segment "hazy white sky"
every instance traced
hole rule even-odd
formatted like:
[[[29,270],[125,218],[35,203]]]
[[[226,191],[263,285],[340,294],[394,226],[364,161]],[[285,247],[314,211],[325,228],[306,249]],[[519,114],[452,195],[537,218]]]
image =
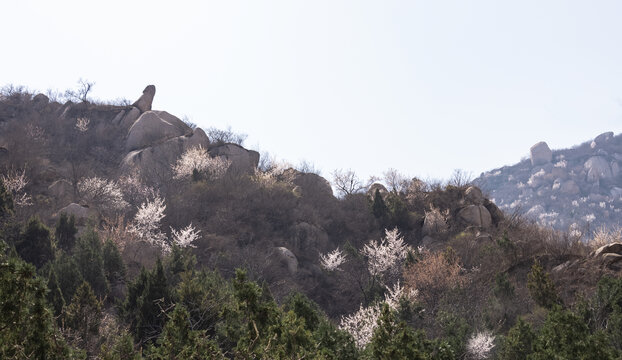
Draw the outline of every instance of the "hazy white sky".
[[[249,135],[246,145],[294,163],[305,160],[314,164],[327,178],[335,168],[350,168],[365,177],[393,167],[410,176],[448,178],[454,169],[462,169],[476,176],[482,171],[517,162],[535,142],[546,140],[552,148],[570,147],[608,130],[620,133],[622,124],[622,1],[463,1],[362,1],[290,1],[49,1],[6,0],[0,6],[2,55],[0,59],[0,86],[17,83],[36,90],[74,88],[79,77],[96,82],[93,96],[100,99],[128,98],[134,102],[148,83],[157,86],[154,108],[167,111],[179,117],[187,116],[201,127],[230,127]]]

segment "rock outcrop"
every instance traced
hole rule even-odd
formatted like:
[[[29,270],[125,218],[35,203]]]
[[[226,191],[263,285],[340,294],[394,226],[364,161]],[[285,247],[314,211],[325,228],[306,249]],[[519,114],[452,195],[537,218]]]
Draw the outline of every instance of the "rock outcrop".
[[[293,275],[298,271],[298,261],[295,255],[288,249],[284,247],[276,247],[275,250],[278,259],[286,264],[289,272]]]
[[[489,228],[492,224],[492,219],[489,211],[482,205],[468,205],[459,210],[458,215],[459,219],[461,220],[469,226],[474,226],[479,227],[484,229]]]
[[[209,154],[215,157],[222,157],[232,162],[229,170],[244,173],[252,173],[256,168],[259,162],[259,152],[248,150],[237,144],[228,143],[216,146],[209,149]]]
[[[131,105],[139,109],[141,113],[152,110],[152,104],[155,94],[156,90],[154,85],[149,85],[144,89],[143,93],[137,101]]]
[[[125,174],[130,174],[138,172],[151,181],[156,183],[164,181],[172,175],[172,166],[183,153],[189,149],[201,146],[205,148],[209,145],[209,140],[203,129],[197,128],[189,135],[183,135],[172,138],[160,143],[156,143],[142,149],[131,151],[126,155],[121,164],[121,172]]]
[[[546,142],[539,142],[531,147],[530,150],[531,161],[532,165],[540,165],[550,163],[552,160],[552,152]]]
[[[167,140],[178,137],[192,134],[192,129],[182,121],[174,116],[164,111],[147,111],[142,114],[133,124],[130,128],[127,137],[125,146],[128,151],[140,149],[162,143]]]

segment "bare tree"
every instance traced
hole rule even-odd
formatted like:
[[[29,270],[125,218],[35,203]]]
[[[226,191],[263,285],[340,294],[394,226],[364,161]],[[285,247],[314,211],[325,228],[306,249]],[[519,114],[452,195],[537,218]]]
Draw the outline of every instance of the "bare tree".
[[[391,168],[383,173],[384,182],[388,186],[389,190],[398,193],[404,192],[408,188],[409,184],[408,178],[397,170],[392,168]]]
[[[455,169],[452,174],[449,180],[448,181],[448,185],[452,185],[458,187],[462,187],[466,186],[470,184],[472,180],[472,174],[463,170],[459,169]]]
[[[78,81],[78,90],[66,90],[65,97],[70,100],[74,100],[84,102],[88,102],[88,96],[95,84],[94,82],[90,82],[81,78]]]
[[[349,169],[347,170],[339,169],[334,171],[333,172],[333,184],[339,193],[343,196],[345,196],[357,193],[365,189],[365,185],[361,181],[353,170]]]

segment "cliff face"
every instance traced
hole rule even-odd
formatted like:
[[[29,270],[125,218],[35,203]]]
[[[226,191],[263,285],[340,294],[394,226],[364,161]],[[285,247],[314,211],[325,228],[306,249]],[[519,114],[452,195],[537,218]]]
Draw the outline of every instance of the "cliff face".
[[[557,229],[573,231],[577,235],[589,228],[594,229],[601,226],[619,226],[622,222],[622,178],[619,165],[622,160],[622,135],[615,136],[612,132],[606,132],[587,142],[569,149],[555,150],[551,151],[546,143],[541,142],[531,147],[530,158],[511,166],[507,166],[482,173],[474,182],[490,195],[498,206],[507,212],[519,211],[543,225],[551,226]]]

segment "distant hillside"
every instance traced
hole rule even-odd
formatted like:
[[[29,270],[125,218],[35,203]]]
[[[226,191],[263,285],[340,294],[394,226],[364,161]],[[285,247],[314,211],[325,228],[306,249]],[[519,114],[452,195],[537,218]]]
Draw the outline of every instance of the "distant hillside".
[[[506,166],[483,173],[474,182],[490,195],[493,200],[499,207],[507,212],[520,212],[535,220],[540,224],[563,230],[569,230],[575,234],[585,233],[587,229],[594,229],[604,226],[619,226],[622,222],[622,175],[620,171],[620,161],[622,161],[622,135],[614,136],[613,132],[606,132],[589,141],[569,149],[555,150],[551,151],[546,143],[542,142],[535,145],[530,149],[530,158],[511,166]]]

